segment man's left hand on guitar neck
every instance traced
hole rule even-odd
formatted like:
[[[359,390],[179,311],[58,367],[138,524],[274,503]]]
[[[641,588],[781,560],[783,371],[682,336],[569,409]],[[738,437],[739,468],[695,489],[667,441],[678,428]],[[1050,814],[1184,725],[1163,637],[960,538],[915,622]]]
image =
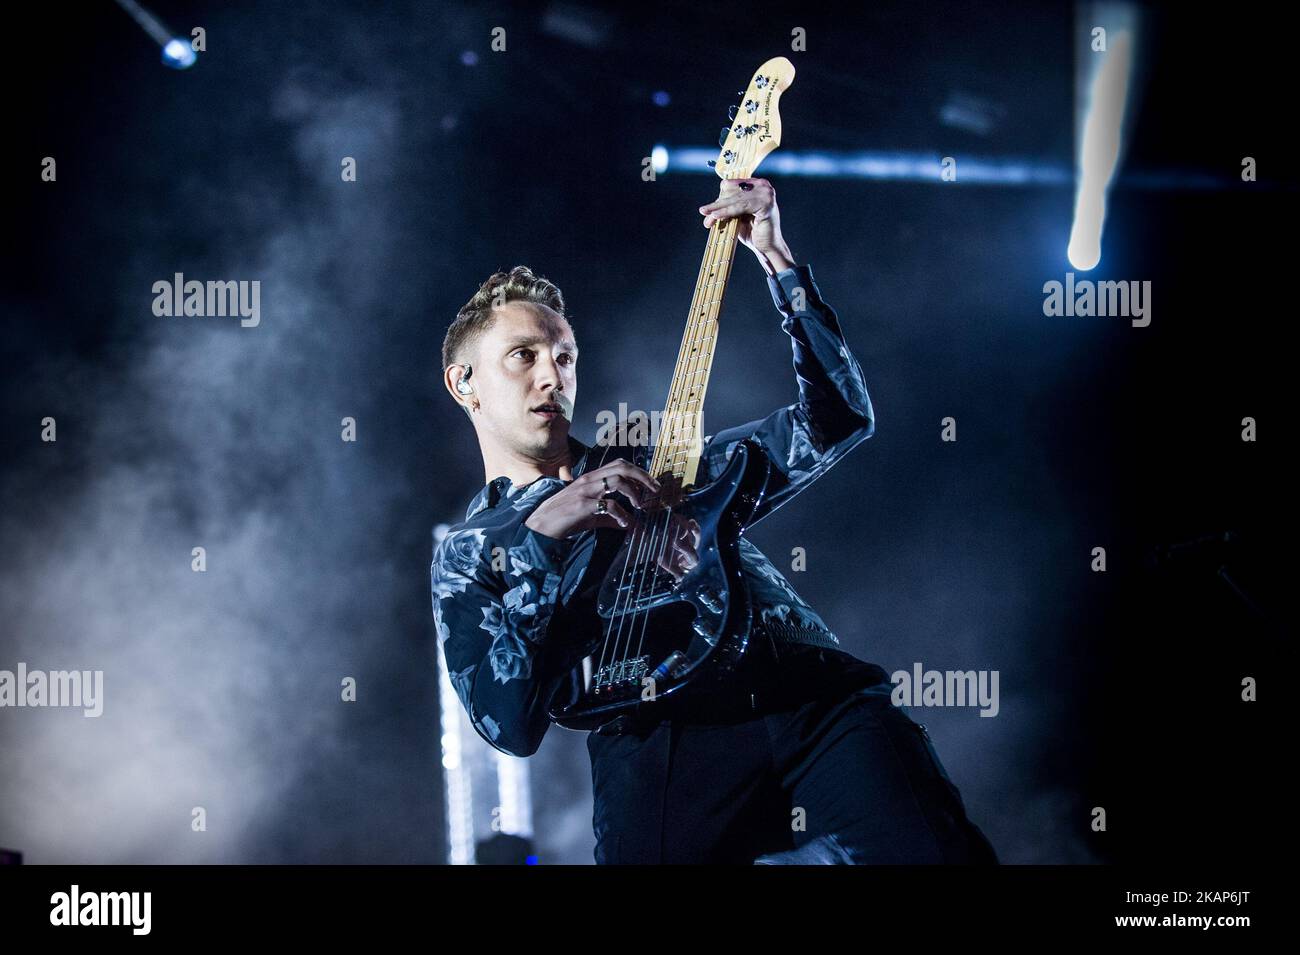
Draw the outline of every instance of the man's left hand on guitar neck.
[[[768,180],[756,178],[722,180],[718,200],[698,208],[705,228],[711,228],[715,222],[738,217],[737,240],[752,250],[770,277],[794,267],[794,258],[781,233],[779,213],[774,188]]]

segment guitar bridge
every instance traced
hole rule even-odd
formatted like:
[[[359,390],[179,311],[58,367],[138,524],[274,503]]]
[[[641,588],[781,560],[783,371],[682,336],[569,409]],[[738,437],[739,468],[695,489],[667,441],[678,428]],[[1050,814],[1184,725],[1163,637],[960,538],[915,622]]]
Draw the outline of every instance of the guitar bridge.
[[[643,678],[649,673],[649,656],[641,656],[630,660],[618,661],[601,667],[594,676],[592,693],[599,698],[606,699],[629,695],[640,692]]]

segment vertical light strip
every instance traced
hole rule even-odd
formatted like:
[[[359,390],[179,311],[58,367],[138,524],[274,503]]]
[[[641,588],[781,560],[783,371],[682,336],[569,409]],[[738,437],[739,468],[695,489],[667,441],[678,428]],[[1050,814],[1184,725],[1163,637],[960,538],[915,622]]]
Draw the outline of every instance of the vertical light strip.
[[[454,865],[469,865],[475,863],[472,799],[473,792],[470,768],[463,745],[462,733],[467,730],[472,733],[473,729],[467,725],[468,719],[462,712],[461,704],[451,683],[443,649],[439,642],[438,653],[441,747],[447,821],[447,862]]]
[[[1073,267],[1084,272],[1099,264],[1107,197],[1122,156],[1125,113],[1131,79],[1136,29],[1135,14],[1127,3],[1086,3],[1080,5],[1076,21],[1079,68],[1076,72],[1076,109],[1082,120],[1077,160],[1078,176],[1074,217],[1066,256]],[[1093,50],[1096,30],[1105,30],[1105,50]]]
[[[498,789],[498,804],[500,808],[500,832],[530,839],[533,835],[529,766],[526,760],[494,750]]]

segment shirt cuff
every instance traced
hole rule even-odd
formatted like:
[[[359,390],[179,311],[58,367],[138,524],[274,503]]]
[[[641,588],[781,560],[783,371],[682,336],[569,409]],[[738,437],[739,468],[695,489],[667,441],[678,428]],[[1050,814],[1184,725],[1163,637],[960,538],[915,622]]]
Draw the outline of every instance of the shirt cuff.
[[[533,568],[539,568],[552,573],[561,573],[565,562],[576,544],[576,538],[559,539],[550,537],[534,530],[525,523],[521,523],[513,541],[510,551],[512,557],[517,556]]]
[[[780,271],[774,276],[768,276],[767,280],[774,304],[785,315],[810,311],[813,303],[821,303],[821,298],[810,265],[804,264]],[[797,310],[794,306],[797,289],[802,289],[802,308]]]

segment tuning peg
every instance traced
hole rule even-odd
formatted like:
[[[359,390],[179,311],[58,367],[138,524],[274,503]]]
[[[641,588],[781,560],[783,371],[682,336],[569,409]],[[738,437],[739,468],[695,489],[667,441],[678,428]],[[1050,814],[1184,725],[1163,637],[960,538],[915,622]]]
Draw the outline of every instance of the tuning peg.
[[[708,160],[706,164],[711,168],[716,168],[716,160]]]
[[[718,142],[719,146],[720,147],[724,146],[730,131],[730,127],[723,127],[721,130]]]
[[[737,105],[731,105],[728,109],[728,113],[729,119],[734,120],[736,116],[737,112]]]

